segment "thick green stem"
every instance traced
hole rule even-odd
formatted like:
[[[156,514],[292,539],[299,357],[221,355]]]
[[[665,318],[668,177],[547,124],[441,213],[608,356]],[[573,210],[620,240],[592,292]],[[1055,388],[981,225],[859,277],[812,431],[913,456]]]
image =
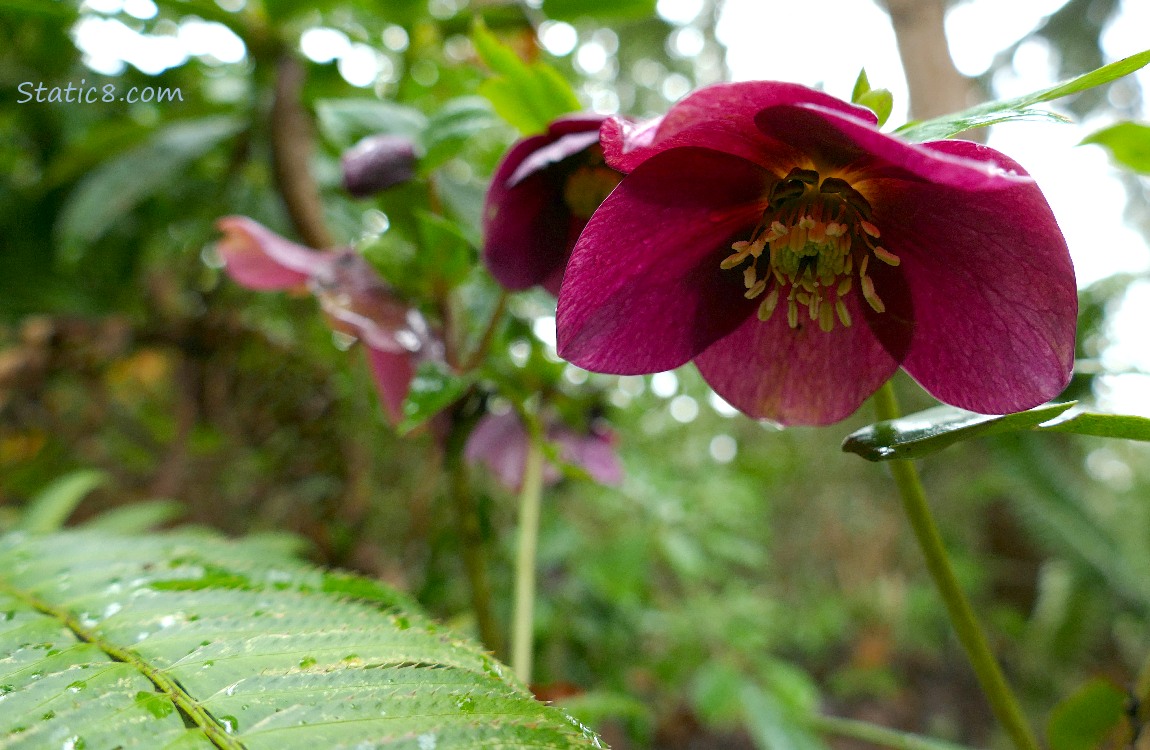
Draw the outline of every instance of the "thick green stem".
[[[543,480],[543,451],[534,437],[529,441],[519,501],[518,542],[515,576],[515,597],[511,639],[511,665],[517,677],[525,684],[529,684],[531,680],[533,651],[534,607],[536,583],[536,564]]]
[[[1010,736],[1017,750],[1038,750],[1039,745],[989,646],[986,638],[975,617],[972,607],[958,584],[941,536],[932,515],[915,465],[909,459],[890,460],[889,465],[902,499],[904,509],[926,561],[927,568],[946,607],[952,624],[997,719]],[[900,413],[892,385],[889,381],[875,394],[874,401],[878,420],[898,419]]]

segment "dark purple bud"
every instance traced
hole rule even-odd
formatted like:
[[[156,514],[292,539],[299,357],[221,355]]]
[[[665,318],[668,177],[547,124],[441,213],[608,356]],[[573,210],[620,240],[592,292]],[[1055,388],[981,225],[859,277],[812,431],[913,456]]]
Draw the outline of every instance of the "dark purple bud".
[[[411,180],[415,175],[416,158],[413,141],[400,135],[380,134],[364,138],[341,156],[344,188],[353,196],[363,198]]]

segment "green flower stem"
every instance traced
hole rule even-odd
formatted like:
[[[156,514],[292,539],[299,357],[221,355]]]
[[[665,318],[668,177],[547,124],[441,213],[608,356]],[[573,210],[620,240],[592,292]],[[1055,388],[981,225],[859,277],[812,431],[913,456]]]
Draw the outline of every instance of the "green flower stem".
[[[1017,750],[1039,750],[1038,742],[988,645],[987,640],[976,619],[970,604],[958,583],[937,526],[932,516],[920,478],[912,460],[896,459],[888,463],[899,490],[905,511],[936,587],[945,604],[952,624],[997,719],[1010,736]],[[878,420],[898,419],[900,412],[892,385],[889,381],[875,394],[874,402]]]
[[[530,684],[532,670],[534,615],[534,603],[536,584],[536,565],[543,480],[543,452],[538,440],[533,437],[528,443],[527,453],[519,501],[519,528],[517,556],[515,574],[515,597],[511,639],[511,665],[517,677],[525,684]]]
[[[897,750],[971,750],[968,747],[900,731],[894,730],[867,722],[846,718],[822,715],[814,715],[809,720],[810,727],[820,733],[856,739],[872,744]]]

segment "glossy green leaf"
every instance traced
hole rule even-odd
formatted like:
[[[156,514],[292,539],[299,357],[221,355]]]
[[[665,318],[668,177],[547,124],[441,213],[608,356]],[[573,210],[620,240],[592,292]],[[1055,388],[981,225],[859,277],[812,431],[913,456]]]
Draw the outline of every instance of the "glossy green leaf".
[[[1125,708],[1127,697],[1124,691],[1104,679],[1096,679],[1087,683],[1059,703],[1052,712],[1047,725],[1047,737],[1051,750],[1098,750],[1106,739],[1124,722]]]
[[[1097,144],[1108,150],[1116,163],[1132,171],[1145,175],[1150,175],[1150,125],[1127,121],[1121,122],[1096,132],[1082,140],[1081,144]]]
[[[1138,416],[1111,414],[1073,410],[1037,427],[1043,431],[1053,431],[1120,439],[1143,441],[1150,441],[1150,419]]]
[[[419,368],[412,382],[409,394],[403,405],[403,419],[395,428],[400,435],[405,434],[421,426],[463,395],[472,382],[469,378],[453,374],[440,364],[433,362],[425,362]]]
[[[1053,113],[1035,108],[1034,105],[1052,101],[1108,83],[1140,69],[1150,63],[1150,49],[1062,83],[1024,96],[986,103],[955,113],[924,121],[909,123],[895,131],[910,141],[921,142],[946,138],[972,128],[982,127],[1011,120],[1043,118],[1066,119]]]
[[[1008,415],[985,415],[943,405],[897,419],[875,423],[853,433],[844,440],[842,449],[872,461],[917,458],[937,452],[957,442],[1000,432],[1029,429],[1052,419],[1073,406],[1074,402],[1043,405],[1030,410]]]
[[[581,105],[567,81],[553,68],[541,62],[525,63],[512,49],[502,44],[483,24],[476,24],[472,32],[472,40],[481,59],[494,75],[479,86],[479,93],[490,101],[496,113],[524,134],[534,134],[546,131],[549,123],[558,117],[579,109]]]
[[[545,15],[552,19],[570,21],[586,18],[604,19],[639,18],[649,16],[656,12],[656,0],[543,0],[542,10]]]
[[[76,532],[44,537],[16,533],[0,540],[0,744],[12,748],[226,748],[230,750],[281,750],[352,747],[464,750],[478,746],[559,750],[600,746],[592,734],[560,711],[540,703],[487,653],[412,612],[394,609],[395,596],[377,582],[324,571],[268,552],[268,548],[191,533],[140,537]]]
[[[69,197],[62,211],[56,228],[60,241],[66,245],[87,244],[98,239],[142,201],[177,181],[181,172],[191,163],[240,130],[243,122],[237,118],[220,116],[175,123],[160,130],[147,143],[112,157],[86,176]]]
[[[30,500],[18,525],[20,530],[36,533],[45,533],[59,530],[78,505],[90,492],[106,483],[109,478],[105,472],[97,470],[81,470],[63,476],[55,480]]]

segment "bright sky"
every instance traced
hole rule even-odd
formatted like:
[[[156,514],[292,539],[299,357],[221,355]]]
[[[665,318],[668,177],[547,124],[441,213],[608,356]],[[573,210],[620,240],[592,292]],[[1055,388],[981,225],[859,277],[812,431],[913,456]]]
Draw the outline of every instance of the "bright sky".
[[[724,0],[716,34],[727,49],[726,62],[733,80],[778,79],[819,86],[832,94],[847,98],[859,69],[865,67],[873,86],[891,89],[895,104],[889,127],[906,121],[907,88],[889,18],[872,0]],[[1150,252],[1145,239],[1123,221],[1126,196],[1117,174],[1100,147],[1076,147],[1084,136],[1110,123],[1102,121],[1067,125],[1039,121],[992,127],[989,144],[1018,160],[1040,183],[1067,237],[1081,287],[1115,273],[1150,270]],[[196,56],[210,64],[239,62],[246,54],[242,41],[221,24],[189,18],[157,35],[139,34],[116,16],[147,20],[158,14],[153,0],[86,0],[85,7],[96,14],[78,23],[72,33],[92,70],[114,76],[129,64],[154,75]],[[1067,0],[967,0],[952,8],[946,19],[948,41],[958,69],[969,76],[987,71],[996,53],[1022,38]],[[353,41],[337,29],[315,28],[302,34],[301,51],[315,62],[335,62],[346,81],[362,88],[399,75],[388,53],[401,52],[409,43],[405,31],[396,25],[384,31],[381,50]],[[540,30],[542,44],[555,55],[574,54],[575,66],[592,80],[587,89],[597,110],[614,110],[619,104],[609,85],[618,38],[606,28],[584,39],[567,23],[545,23]],[[1150,371],[1150,347],[1145,347],[1144,321],[1150,318],[1150,283],[1133,286],[1112,324],[1115,343],[1102,358],[1107,367]],[[1017,95],[1055,84],[1055,51],[1040,42],[1028,42],[1013,55],[1013,70],[1001,73],[994,81],[996,97]],[[1120,15],[1106,28],[1102,40],[1108,62],[1146,49],[1150,24],[1150,1],[1123,0]],[[703,49],[703,36],[698,27],[703,0],[657,0],[658,15],[679,27],[668,42],[672,53],[693,58]],[[1107,378],[1108,407],[1150,416],[1150,378],[1135,375]],[[663,81],[663,92],[673,99],[690,90],[686,78],[673,75]],[[433,13],[450,15],[467,0],[428,0]],[[1150,70],[1136,73],[1146,100],[1150,101]],[[663,71],[636,66],[630,77],[661,77]],[[239,9],[245,0],[217,0],[223,8]],[[409,71],[420,80],[437,74],[434,69]],[[1150,119],[1145,101],[1142,119]]]

